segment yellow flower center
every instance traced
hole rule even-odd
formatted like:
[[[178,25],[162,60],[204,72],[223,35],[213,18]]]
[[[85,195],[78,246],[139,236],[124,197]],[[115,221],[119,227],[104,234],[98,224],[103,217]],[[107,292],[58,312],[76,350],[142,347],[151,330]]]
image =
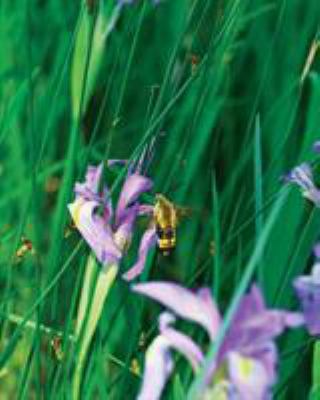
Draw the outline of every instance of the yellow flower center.
[[[76,227],[80,226],[79,225],[80,219],[80,212],[84,202],[80,197],[79,199],[74,202],[71,206],[70,209],[72,217],[73,220]]]
[[[241,376],[242,374],[244,378],[248,378],[252,372],[253,368],[253,363],[251,359],[242,357],[240,361],[240,366],[239,364]]]

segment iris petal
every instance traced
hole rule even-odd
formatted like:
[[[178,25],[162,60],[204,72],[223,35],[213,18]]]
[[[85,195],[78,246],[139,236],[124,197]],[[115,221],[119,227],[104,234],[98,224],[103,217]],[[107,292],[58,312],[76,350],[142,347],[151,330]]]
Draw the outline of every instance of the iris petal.
[[[304,163],[294,168],[285,178],[286,182],[296,183],[301,188],[303,196],[313,202],[316,206],[320,206],[320,190],[315,186],[313,176],[312,170],[309,164]]]
[[[123,251],[127,249],[130,244],[133,231],[133,227],[137,216],[139,211],[139,207],[137,204],[133,206],[126,209],[122,219],[122,223],[117,229],[114,235],[115,242],[119,248]]]
[[[138,174],[131,174],[126,180],[121,191],[116,212],[116,226],[121,225],[123,216],[125,215],[126,208],[137,200],[140,195],[144,192],[150,190],[152,186],[152,182],[150,179]]]
[[[203,290],[197,293],[195,293],[175,283],[156,282],[133,285],[133,290],[149,297],[159,302],[170,309],[181,318],[198,323],[204,327],[212,340],[215,338],[220,324],[220,317],[217,309],[211,298],[208,302],[208,296],[204,296]]]
[[[103,168],[103,164],[99,164],[97,167],[93,166],[88,166],[87,170],[84,183],[76,183],[75,187],[75,191],[76,195],[82,197],[87,200],[96,200],[99,189],[99,185]]]
[[[304,319],[301,313],[293,313],[280,310],[268,310],[264,302],[260,289],[254,284],[251,291],[245,295],[240,303],[232,324],[229,331],[226,336],[220,352],[220,360],[230,351],[237,351],[248,356],[253,356],[256,352],[278,336],[288,327],[297,327],[304,323]]]
[[[239,394],[239,398],[243,400],[266,400],[267,398],[270,386],[273,383],[270,378],[262,363],[254,359],[241,356],[239,353],[234,352],[230,352],[227,360],[229,376],[230,380]]]
[[[141,243],[139,249],[138,259],[136,263],[123,275],[123,279],[130,281],[134,279],[142,273],[145,265],[147,256],[150,249],[155,245],[156,241],[156,232],[154,228],[149,228],[151,229],[146,230],[141,240]]]
[[[102,263],[117,263],[121,256],[121,252],[115,244],[113,238],[112,232],[109,226],[107,225],[102,217],[95,213],[99,203],[92,201],[85,201],[80,198],[68,206],[70,213],[78,230],[94,252],[98,260]]]
[[[187,358],[191,365],[195,373],[199,368],[204,359],[203,353],[198,345],[188,336],[178,331],[170,325],[175,322],[175,318],[173,314],[166,312],[161,314],[159,319],[160,323],[160,329],[161,335],[167,339],[171,347],[182,354]]]
[[[160,335],[155,338],[149,347],[146,353],[146,359],[142,387],[138,396],[137,400],[156,400],[160,399],[162,393],[166,383],[170,376],[173,370],[173,362],[170,350],[170,345],[167,339]]]
[[[302,306],[306,324],[309,332],[312,335],[320,335],[320,315],[319,311],[320,307],[320,264],[318,261],[314,264],[311,275],[300,276],[296,278],[293,284],[298,297]]]

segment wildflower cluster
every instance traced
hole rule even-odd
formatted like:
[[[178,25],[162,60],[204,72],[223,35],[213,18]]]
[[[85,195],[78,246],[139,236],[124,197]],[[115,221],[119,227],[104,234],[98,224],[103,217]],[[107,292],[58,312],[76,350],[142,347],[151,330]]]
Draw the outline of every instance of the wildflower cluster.
[[[293,183],[299,186],[302,192],[303,196],[313,203],[316,207],[320,207],[320,188],[318,188],[314,181],[314,176],[313,169],[310,163],[304,162],[291,170],[284,178],[285,182],[289,183]],[[315,142],[313,146],[313,151],[320,154],[320,142]]]
[[[286,327],[295,327],[303,324],[303,316],[299,313],[294,313],[278,310],[267,310],[261,292],[258,287],[254,285],[249,293],[243,297],[237,312],[214,363],[207,368],[206,375],[207,385],[203,390],[203,399],[212,398],[219,395],[223,398],[252,399],[266,399],[272,385],[276,379],[277,352],[274,339],[284,331]],[[159,325],[160,335],[152,342],[147,353],[145,374],[139,400],[159,399],[166,382],[173,370],[173,361],[171,350],[177,350],[187,358],[195,372],[201,367],[205,357],[204,353],[192,339],[176,329],[172,326],[177,316],[186,320],[197,323],[205,329],[211,342],[215,340],[221,324],[222,318],[208,288],[203,288],[195,293],[174,283],[153,282],[134,285],[133,290],[149,297],[159,302],[172,311],[162,313],[159,319]]]
[[[162,397],[166,384],[173,373],[175,363],[173,352],[176,351],[186,357],[195,374],[201,369],[205,372],[205,383],[199,395],[200,400],[214,399],[263,400],[271,398],[271,390],[277,379],[278,354],[276,340],[287,328],[306,327],[311,335],[320,335],[320,243],[313,248],[316,260],[310,275],[297,277],[292,284],[302,306],[302,312],[294,312],[277,309],[269,309],[266,305],[261,290],[256,284],[252,285],[250,291],[242,297],[232,321],[214,360],[210,363],[206,362],[206,351],[191,337],[175,327],[177,318],[194,323],[206,331],[209,344],[215,343],[222,324],[223,318],[209,288],[204,287],[194,292],[176,283],[159,281],[136,284],[132,286],[132,292],[152,298],[167,309],[160,314],[158,325],[159,333],[153,340],[146,353],[144,376],[138,397],[139,400],[157,400]],[[97,259],[105,268],[116,265],[117,270],[130,245],[136,219],[142,215],[153,215],[154,205],[140,203],[139,197],[153,187],[151,179],[142,174],[141,159],[138,163],[129,165],[128,172],[121,190],[116,207],[113,207],[109,188],[102,183],[103,168],[102,164],[97,167],[90,166],[87,171],[85,182],[75,184],[75,201],[68,207],[77,228],[94,253]],[[320,205],[320,191],[313,182],[312,170],[309,164],[305,163],[291,170],[285,181],[298,184],[303,189],[303,195],[316,205]],[[143,271],[148,252],[157,241],[155,226],[151,225],[145,231],[141,240],[137,262],[123,275],[124,279],[131,281]],[[109,161],[110,165],[125,161]],[[317,143],[314,148],[319,151]]]

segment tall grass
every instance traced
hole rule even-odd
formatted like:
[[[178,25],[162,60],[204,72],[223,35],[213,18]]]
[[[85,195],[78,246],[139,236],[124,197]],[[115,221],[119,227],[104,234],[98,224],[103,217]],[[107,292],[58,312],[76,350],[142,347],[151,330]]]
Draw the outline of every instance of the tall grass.
[[[177,248],[170,257],[164,257],[156,251],[150,256],[142,279],[176,280],[190,287],[210,286],[226,313],[225,330],[241,295],[252,280],[258,280],[270,305],[296,309],[291,283],[294,276],[309,269],[311,248],[320,235],[319,211],[303,201],[297,189],[283,194],[280,177],[291,167],[304,160],[312,160],[311,144],[320,137],[320,58],[316,48],[320,17],[319,0],[240,1],[204,0],[164,0],[155,6],[149,1],[138,1],[116,13],[116,1],[101,0],[102,8],[88,12],[86,2],[67,2],[60,0],[3,0],[0,4],[0,292],[0,399],[63,399],[71,397],[73,372],[76,364],[75,319],[89,250],[75,230],[70,230],[67,203],[73,198],[72,189],[75,180],[82,180],[87,164],[96,164],[109,158],[136,158],[146,143],[155,140],[154,155],[147,174],[154,180],[154,192],[164,193],[177,204],[192,208],[193,213],[179,223]],[[80,389],[83,399],[134,399],[141,382],[145,350],[155,334],[159,308],[131,293],[127,284],[118,279],[109,294],[86,361]],[[280,342],[280,371],[274,397],[278,399],[306,399],[312,384],[312,345],[303,330],[286,335]],[[187,364],[179,361],[164,395],[169,399],[184,399],[192,381],[192,374]],[[35,250],[18,259],[16,254],[22,244],[22,236],[32,241]],[[107,176],[115,194],[124,175],[120,174]],[[136,254],[134,250],[120,267],[125,271],[133,262]],[[314,368],[314,380],[319,381],[318,368]],[[208,353],[214,357],[217,346]],[[108,31],[110,20],[115,25]]]

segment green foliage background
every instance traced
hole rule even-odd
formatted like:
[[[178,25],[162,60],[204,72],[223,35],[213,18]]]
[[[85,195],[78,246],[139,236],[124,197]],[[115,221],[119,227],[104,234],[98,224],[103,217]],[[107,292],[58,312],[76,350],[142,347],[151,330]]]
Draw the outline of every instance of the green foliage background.
[[[282,187],[280,177],[298,162],[316,159],[311,150],[312,143],[320,137],[320,53],[316,52],[305,70],[307,60],[319,38],[320,4],[318,0],[255,0],[164,0],[156,7],[147,1],[138,1],[123,8],[112,31],[105,40],[100,39],[116,7],[116,2],[101,0],[102,8],[89,14],[85,3],[56,0],[1,0],[0,5],[0,318],[0,399],[65,399],[69,396],[72,367],[72,342],[67,338],[72,332],[85,263],[89,250],[75,231],[65,236],[66,225],[70,222],[66,206],[71,199],[74,181],[83,179],[87,163],[96,164],[109,158],[129,158],[141,151],[143,144],[156,137],[154,157],[148,173],[155,182],[154,192],[164,193],[175,203],[193,208],[193,215],[181,222],[178,232],[178,247],[168,259],[156,253],[148,260],[148,271],[142,279],[176,280],[190,287],[211,286],[222,310],[226,310]],[[90,354],[82,389],[83,399],[134,399],[140,385],[145,349],[155,334],[159,307],[130,293],[128,286],[119,279],[108,298]],[[291,190],[278,214],[262,254],[257,261],[255,274],[270,305],[296,309],[291,284],[292,278],[309,267],[312,246],[319,235],[319,212],[303,200],[298,190]],[[274,392],[275,399],[306,399],[311,383],[311,341],[303,330],[284,336],[279,343],[281,359],[279,379]],[[192,378],[190,367],[178,357],[174,375],[165,393],[166,399],[184,399]],[[32,241],[36,254],[27,253],[18,263],[16,255],[23,236]],[[58,332],[62,333],[64,359],[58,360],[50,343]],[[122,266],[123,271],[133,263],[136,254],[132,250]],[[205,344],[206,338],[191,326],[185,328]],[[140,374],[132,371],[132,361],[139,366]],[[106,177],[111,185],[115,175]]]

